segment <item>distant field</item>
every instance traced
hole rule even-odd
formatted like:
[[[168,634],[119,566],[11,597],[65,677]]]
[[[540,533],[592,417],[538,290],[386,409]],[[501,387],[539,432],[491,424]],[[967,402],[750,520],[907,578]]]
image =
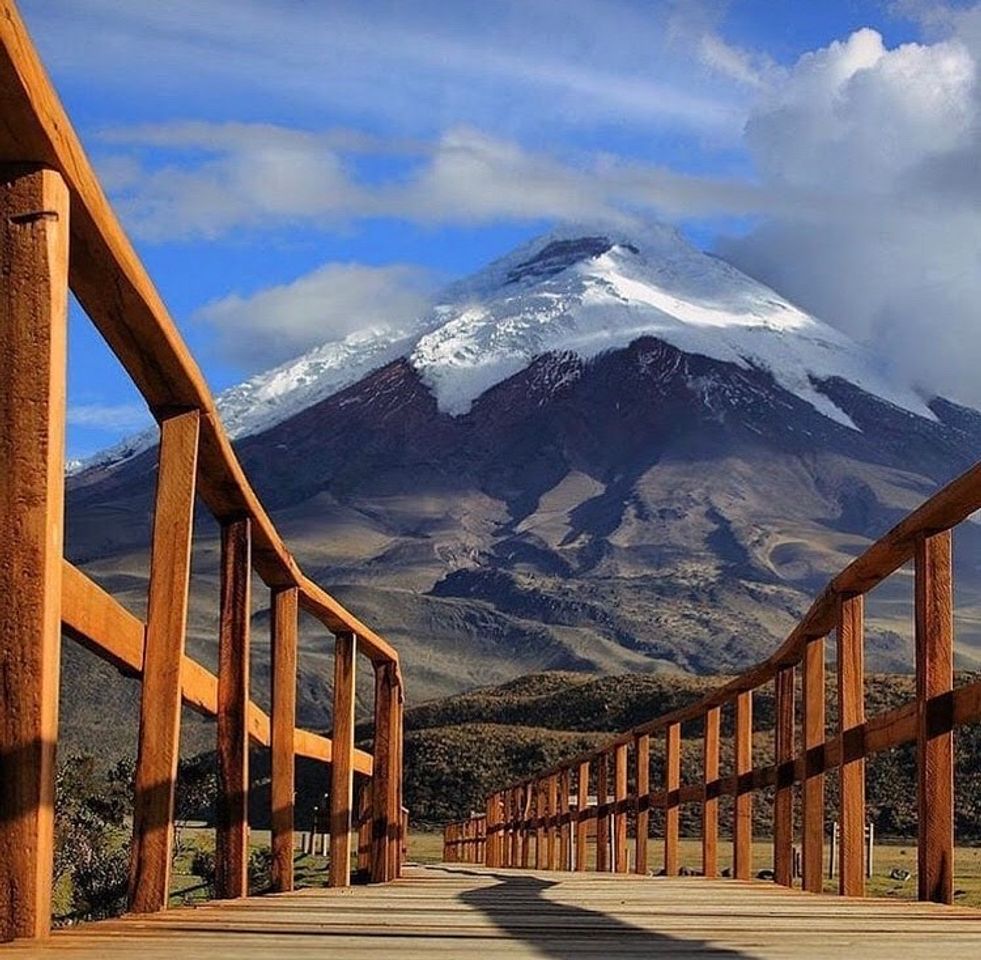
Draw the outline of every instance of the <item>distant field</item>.
[[[874,855],[874,874],[868,884],[869,895],[901,899],[916,899],[916,843],[891,843],[876,844]],[[966,906],[981,907],[981,847],[957,847],[955,853],[955,903]],[[411,832],[409,850],[410,860],[422,863],[440,862],[442,856],[442,834],[426,832]],[[700,867],[701,849],[699,840],[681,839],[680,844],[680,860],[682,865],[695,869]],[[754,871],[772,867],[772,848],[771,843],[762,841],[753,844]],[[652,837],[649,848],[649,861],[654,872],[662,865],[660,841]],[[720,870],[731,866],[731,848],[724,841],[720,846]],[[894,868],[909,871],[910,877],[905,883],[890,879],[889,874]],[[837,889],[837,881],[825,878],[825,892],[834,893]]]

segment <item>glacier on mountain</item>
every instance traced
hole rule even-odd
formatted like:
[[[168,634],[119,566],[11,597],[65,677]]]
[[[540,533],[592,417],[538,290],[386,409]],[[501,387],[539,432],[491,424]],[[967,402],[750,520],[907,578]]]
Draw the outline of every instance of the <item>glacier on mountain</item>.
[[[656,225],[633,231],[568,225],[533,240],[475,274],[445,288],[428,316],[360,332],[324,345],[222,393],[216,402],[232,439],[259,433],[345,388],[389,362],[406,356],[445,413],[462,416],[481,393],[524,369],[535,357],[548,352],[572,352],[587,360],[607,350],[623,348],[641,336],[654,336],[685,352],[767,370],[777,383],[828,417],[853,429],[855,424],[818,387],[822,380],[838,377],[913,414],[933,420],[935,416],[916,391],[897,382],[871,351],[715,256],[699,251],[670,226]],[[86,460],[81,468],[110,465],[135,455],[157,440],[153,429]]]

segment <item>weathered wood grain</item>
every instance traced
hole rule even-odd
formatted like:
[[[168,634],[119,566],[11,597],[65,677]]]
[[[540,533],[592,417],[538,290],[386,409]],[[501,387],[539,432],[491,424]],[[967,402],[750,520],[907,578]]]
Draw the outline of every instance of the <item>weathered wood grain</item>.
[[[664,871],[667,876],[676,876],[679,868],[679,853],[678,849],[679,837],[680,811],[677,794],[680,787],[681,765],[681,724],[670,724],[665,731],[665,777],[664,784],[665,800]]]
[[[330,861],[329,884],[333,887],[347,887],[350,883],[350,863],[353,803],[355,701],[355,672],[356,636],[351,633],[340,633],[335,636],[333,710],[333,758],[331,768],[330,814]]]
[[[811,892],[821,892],[823,885],[823,863],[825,812],[824,805],[824,785],[826,725],[825,706],[825,638],[818,638],[805,646],[802,676],[804,765],[802,795],[802,884],[804,889]]]
[[[718,875],[718,843],[719,833],[718,818],[719,804],[717,783],[719,775],[721,709],[714,706],[707,711],[704,722],[703,750],[702,829],[702,866],[703,876],[711,878]]]
[[[786,667],[777,674],[775,694],[775,734],[776,788],[773,811],[774,878],[777,883],[788,887],[793,885],[793,789],[794,777],[793,762],[795,751],[795,672],[793,667]]]
[[[953,656],[952,541],[950,531],[918,538],[915,553],[915,614],[918,790],[918,899],[951,904],[953,897],[954,813],[954,757],[952,700],[947,696],[953,688]]]
[[[271,725],[271,885],[275,892],[290,892],[294,884],[293,861],[294,842],[295,736],[298,639],[298,592],[295,587],[273,588],[271,595],[270,637],[272,664]]]
[[[737,784],[734,803],[733,848],[733,874],[738,879],[749,879],[752,871],[752,808],[753,802],[752,785],[746,781],[751,775],[753,767],[752,758],[752,691],[746,691],[737,695],[735,702],[734,762],[734,771]]]
[[[863,896],[865,890],[864,840],[866,815],[865,803],[864,714],[864,601],[861,595],[840,597],[837,632],[837,665],[839,712],[839,740],[841,747],[839,774],[840,798],[839,865],[839,891],[844,896]]]
[[[200,418],[196,409],[167,416],[162,423],[152,537],[148,604],[136,772],[129,905],[133,913],[146,913],[164,909],[169,898],[174,794],[179,748],[180,714],[189,586],[191,543]]]
[[[0,488],[0,706],[0,904],[0,939],[45,936],[50,926],[50,880],[53,862],[55,755],[58,727],[58,710],[63,526],[69,199],[63,179],[53,170],[4,166],[0,170]]]

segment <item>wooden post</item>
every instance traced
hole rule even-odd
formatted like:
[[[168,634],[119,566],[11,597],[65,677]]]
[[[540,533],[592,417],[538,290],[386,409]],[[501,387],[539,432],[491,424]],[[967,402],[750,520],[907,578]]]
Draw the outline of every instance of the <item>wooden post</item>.
[[[795,742],[795,671],[793,665],[777,672],[775,683],[775,758],[777,765],[777,780],[773,811],[774,878],[776,883],[789,887],[793,885],[793,790],[794,776],[793,765]]]
[[[392,879],[390,867],[390,837],[395,828],[393,820],[397,801],[397,751],[395,743],[395,729],[398,693],[396,687],[395,664],[388,662],[374,664],[375,680],[372,797],[371,820],[371,874],[373,882],[380,883]]]
[[[614,816],[614,851],[615,869],[617,873],[627,873],[629,869],[629,854],[627,842],[627,816],[626,803],[628,795],[628,744],[618,744],[614,751],[614,797],[616,805]]]
[[[650,738],[648,734],[642,734],[635,738],[635,776],[637,787],[635,855],[635,873],[645,876],[648,872],[648,845],[650,789],[650,773],[649,750]]]
[[[50,928],[54,833],[55,757],[58,727],[63,530],[69,196],[61,177],[56,171],[6,166],[0,184],[0,475],[0,725],[0,940],[45,937]]]
[[[802,686],[803,706],[803,749],[805,753],[805,767],[802,791],[802,852],[803,866],[802,889],[819,894],[823,888],[823,860],[825,815],[824,804],[824,746],[826,738],[825,701],[825,639],[820,638],[806,643],[804,652]]]
[[[546,867],[549,871],[556,869],[556,864],[558,824],[557,814],[558,792],[557,775],[551,774],[546,779],[547,822],[546,829],[547,844]]]
[[[664,845],[664,868],[666,877],[678,876],[679,864],[679,834],[680,812],[677,793],[680,787],[681,751],[681,729],[679,723],[672,723],[665,728],[665,822]]]
[[[218,785],[216,821],[215,895],[220,899],[240,898],[248,894],[248,779],[249,638],[251,607],[251,532],[249,518],[243,518],[221,524],[221,582],[220,599],[217,733]]]
[[[750,879],[752,868],[752,805],[753,799],[751,786],[748,782],[752,769],[752,690],[737,694],[735,705],[735,758],[736,792],[734,807],[733,853],[733,875],[738,879]]]
[[[392,879],[398,879],[402,876],[403,820],[401,813],[403,806],[403,775],[404,727],[404,690],[396,671],[395,692],[395,711],[393,729],[393,737],[395,757],[394,762],[394,800],[393,821],[396,828],[391,832],[389,869]]]
[[[290,892],[294,886],[293,866],[295,771],[294,739],[295,733],[298,612],[298,590],[294,587],[273,589],[271,597],[271,616],[270,620],[272,661],[271,720],[271,850],[272,854],[271,873],[272,890],[279,892]]]
[[[533,818],[535,842],[535,852],[534,865],[535,869],[543,869],[545,862],[545,852],[544,835],[543,812],[544,801],[541,781],[535,780],[530,785],[530,792],[531,810],[534,814]]]
[[[488,867],[500,867],[497,856],[498,820],[497,812],[498,794],[492,793],[485,798],[485,815],[486,835],[485,862]]]
[[[511,810],[510,814],[512,823],[511,838],[511,844],[509,856],[509,866],[516,867],[521,865],[523,803],[522,786],[517,786],[511,789]]]
[[[133,840],[130,877],[129,906],[131,913],[148,913],[165,909],[168,901],[173,833],[174,792],[179,754],[182,663],[185,645],[194,500],[200,420],[197,409],[168,416],[162,420],[150,566],[149,589],[135,789]]]
[[[720,708],[716,707],[706,711],[704,722],[703,765],[704,789],[702,819],[702,858],[703,876],[715,878],[718,874],[718,820],[719,798],[718,782],[719,776],[720,726],[721,714]]]
[[[570,772],[568,768],[563,768],[558,775],[558,789],[559,843],[559,856],[558,869],[566,871],[571,870],[571,834],[570,811]]]
[[[350,863],[353,792],[353,759],[354,745],[356,636],[350,632],[341,632],[335,635],[333,710],[333,755],[331,769],[329,887],[346,887],[350,885]]]
[[[588,829],[588,813],[590,764],[588,760],[579,763],[577,782],[577,801],[575,867],[576,872],[582,872],[586,870],[588,861],[587,839]]]
[[[596,871],[601,872],[610,872],[610,813],[603,809],[607,804],[609,799],[608,784],[608,757],[604,752],[596,755],[597,769],[597,805],[602,811],[597,813],[596,840]]]
[[[845,896],[865,896],[864,848],[865,816],[864,702],[864,604],[862,595],[840,597],[837,633],[837,666],[839,709],[839,735],[841,742],[840,790],[839,893]]]
[[[952,546],[950,530],[934,535],[917,538],[915,550],[915,617],[916,639],[918,801],[918,895],[920,899],[951,904],[953,896],[954,819],[954,791],[953,716],[947,695],[953,688]]]
[[[530,781],[523,784],[522,809],[522,828],[520,859],[520,867],[527,869],[531,866],[532,817],[534,812],[534,784]]]

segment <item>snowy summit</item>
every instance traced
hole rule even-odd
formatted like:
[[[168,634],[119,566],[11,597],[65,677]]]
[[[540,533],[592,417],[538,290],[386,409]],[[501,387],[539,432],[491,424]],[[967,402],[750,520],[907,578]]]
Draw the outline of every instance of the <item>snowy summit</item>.
[[[642,336],[654,336],[687,353],[769,371],[777,383],[835,421],[854,428],[847,414],[815,387],[817,382],[835,376],[914,414],[933,420],[934,415],[917,392],[892,380],[869,350],[715,256],[697,250],[674,229],[658,224],[636,232],[568,226],[541,236],[468,278],[446,288],[429,314],[405,323],[359,332],[322,346],[224,392],[216,401],[232,439],[258,433],[355,383],[377,368],[406,356],[447,414],[463,415],[480,394],[524,369],[537,355],[566,350],[588,359],[605,351],[622,348]],[[156,441],[154,429],[91,458],[82,467],[105,466],[130,458]]]

